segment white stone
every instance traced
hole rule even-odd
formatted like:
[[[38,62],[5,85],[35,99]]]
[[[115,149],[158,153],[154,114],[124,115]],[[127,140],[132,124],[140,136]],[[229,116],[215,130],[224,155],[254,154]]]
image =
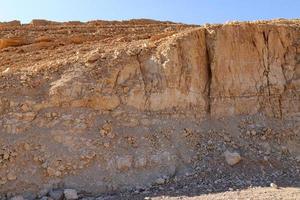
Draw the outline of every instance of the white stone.
[[[235,152],[231,152],[227,150],[227,151],[224,152],[225,159],[228,164],[232,166],[240,162],[242,158],[241,157],[239,153]]]
[[[74,200],[78,199],[77,191],[73,189],[65,189],[64,191],[64,195],[66,199],[67,200]]]
[[[10,200],[24,200],[23,196],[19,195],[19,196],[12,197]]]
[[[165,183],[165,179],[161,178],[159,178],[154,182],[157,184],[164,184]]]
[[[277,189],[278,189],[278,186],[274,183],[272,183],[271,182],[270,187]]]

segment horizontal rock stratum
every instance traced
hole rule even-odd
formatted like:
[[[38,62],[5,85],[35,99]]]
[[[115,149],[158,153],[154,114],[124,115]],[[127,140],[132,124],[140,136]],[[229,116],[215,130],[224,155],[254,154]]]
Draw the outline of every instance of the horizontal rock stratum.
[[[200,122],[229,117],[262,115],[272,119],[289,120],[299,123],[300,103],[300,20],[282,20],[247,22],[234,22],[221,25],[212,25],[198,26],[148,20],[133,20],[121,22],[93,21],[85,23],[77,22],[58,23],[45,20],[34,20],[29,24],[22,24],[17,21],[6,23],[0,23],[0,114],[0,193],[32,191],[61,186],[93,192],[104,192],[153,182],[162,175],[171,176],[187,166],[191,166],[196,157],[195,142],[187,137],[190,131],[180,131],[185,126],[177,124],[193,121]]]

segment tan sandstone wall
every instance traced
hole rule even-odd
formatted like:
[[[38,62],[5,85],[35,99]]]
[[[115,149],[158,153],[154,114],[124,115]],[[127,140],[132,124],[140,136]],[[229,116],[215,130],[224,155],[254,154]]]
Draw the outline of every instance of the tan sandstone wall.
[[[245,24],[241,25],[226,25],[216,30],[214,37],[213,57],[211,65],[212,77],[211,93],[212,99],[212,115],[217,116],[224,115],[247,114],[253,114],[259,112],[263,112],[271,116],[280,118],[287,115],[299,112],[299,41],[300,33],[297,27],[267,25]]]

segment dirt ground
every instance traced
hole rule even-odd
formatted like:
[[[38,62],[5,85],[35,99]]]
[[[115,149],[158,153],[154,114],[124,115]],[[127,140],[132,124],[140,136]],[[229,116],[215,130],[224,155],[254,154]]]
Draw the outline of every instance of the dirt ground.
[[[278,189],[270,188],[251,188],[242,190],[235,191],[231,191],[219,193],[206,194],[197,196],[175,196],[177,195],[171,196],[163,196],[151,198],[152,199],[158,199],[156,200],[162,199],[171,200],[175,199],[196,200],[229,200],[233,199],[244,200],[256,200],[256,199],[275,200],[283,199],[290,200],[295,200],[300,198],[300,189],[298,188],[282,188]]]

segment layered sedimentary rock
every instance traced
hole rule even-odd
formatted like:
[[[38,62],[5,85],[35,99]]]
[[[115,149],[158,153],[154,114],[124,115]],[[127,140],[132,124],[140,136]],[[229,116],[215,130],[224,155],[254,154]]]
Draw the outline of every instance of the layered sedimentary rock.
[[[248,114],[262,112],[275,117],[283,117],[292,114],[297,114],[299,110],[299,27],[295,26],[262,24],[242,24],[240,25],[226,25],[216,30],[214,37],[213,51],[211,67],[212,75],[211,96],[212,100],[211,104],[213,116],[223,115]]]
[[[60,184],[93,192],[115,190],[124,186],[141,185],[152,182],[162,174],[170,177],[195,160],[197,142],[191,138],[192,133],[178,124],[217,118],[244,115],[260,114],[284,120],[292,118],[298,123],[300,107],[299,99],[300,53],[300,26],[298,20],[248,23],[237,23],[199,27],[167,22],[162,23],[146,20],[137,20],[126,22],[108,22],[98,21],[82,24],[77,22],[48,24],[48,21],[36,20],[28,25],[16,26],[0,26],[0,68],[1,72],[0,85],[0,134],[0,192],[31,190],[36,191],[42,188]]]

